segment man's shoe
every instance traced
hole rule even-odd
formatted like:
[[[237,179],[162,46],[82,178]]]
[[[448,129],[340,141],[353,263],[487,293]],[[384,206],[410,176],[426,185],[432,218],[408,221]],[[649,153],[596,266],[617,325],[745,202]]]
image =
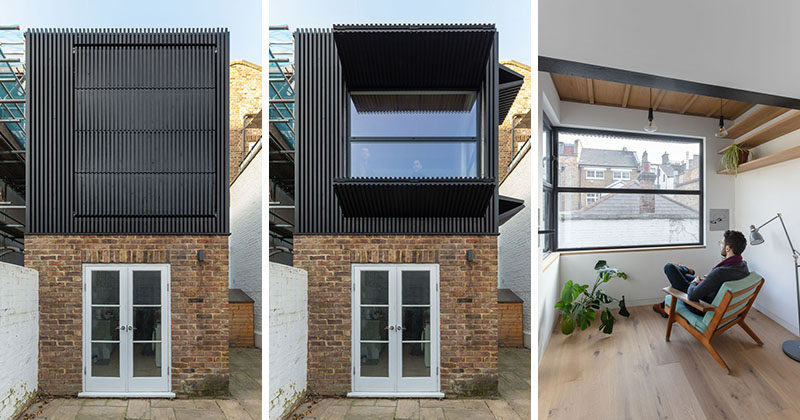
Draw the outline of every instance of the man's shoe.
[[[664,318],[668,318],[668,314],[665,310],[663,306],[662,307],[663,303],[658,303],[653,305],[653,310],[658,313]]]

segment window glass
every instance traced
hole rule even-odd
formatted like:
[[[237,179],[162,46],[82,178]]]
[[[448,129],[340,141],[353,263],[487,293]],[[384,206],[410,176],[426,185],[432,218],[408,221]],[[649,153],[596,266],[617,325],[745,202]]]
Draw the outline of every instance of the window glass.
[[[413,178],[453,177],[476,177],[476,142],[426,142],[351,142],[350,173],[352,177],[390,177]]]
[[[396,92],[368,93],[351,92],[350,103],[350,137],[384,137],[388,138],[421,137],[477,137],[477,96],[475,92],[469,92],[457,94],[448,94],[441,92],[419,93],[400,93]]]

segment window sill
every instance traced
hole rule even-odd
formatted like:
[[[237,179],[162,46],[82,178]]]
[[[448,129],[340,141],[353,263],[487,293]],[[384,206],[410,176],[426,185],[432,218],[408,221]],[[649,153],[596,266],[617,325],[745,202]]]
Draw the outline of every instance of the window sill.
[[[559,254],[564,255],[595,254],[596,253],[610,253],[631,252],[654,251],[680,250],[685,249],[702,249],[706,248],[706,245],[690,245],[688,246],[671,246],[655,247],[633,248],[614,248],[600,249],[584,250],[562,251],[558,251]]]
[[[552,264],[560,258],[560,252],[550,252],[549,254],[545,256],[542,260],[542,267],[541,272],[543,272],[547,270]]]

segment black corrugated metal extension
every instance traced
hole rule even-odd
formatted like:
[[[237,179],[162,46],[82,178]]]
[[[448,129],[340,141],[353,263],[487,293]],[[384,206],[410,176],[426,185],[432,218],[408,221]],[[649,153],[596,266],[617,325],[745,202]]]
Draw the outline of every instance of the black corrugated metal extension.
[[[27,179],[27,206],[28,234],[227,234],[229,230],[228,152],[229,148],[228,87],[229,35],[226,29],[32,29],[26,33],[29,137]]]

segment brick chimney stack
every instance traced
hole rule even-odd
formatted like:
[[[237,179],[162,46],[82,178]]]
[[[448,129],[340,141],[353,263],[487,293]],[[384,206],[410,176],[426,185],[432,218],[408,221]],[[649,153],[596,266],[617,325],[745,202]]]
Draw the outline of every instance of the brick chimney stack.
[[[651,214],[655,213],[655,205],[654,201],[655,195],[651,194],[642,194],[640,197],[640,214]],[[640,173],[638,178],[641,189],[654,189],[656,174],[652,172],[647,171]],[[648,162],[645,166],[649,166]]]

